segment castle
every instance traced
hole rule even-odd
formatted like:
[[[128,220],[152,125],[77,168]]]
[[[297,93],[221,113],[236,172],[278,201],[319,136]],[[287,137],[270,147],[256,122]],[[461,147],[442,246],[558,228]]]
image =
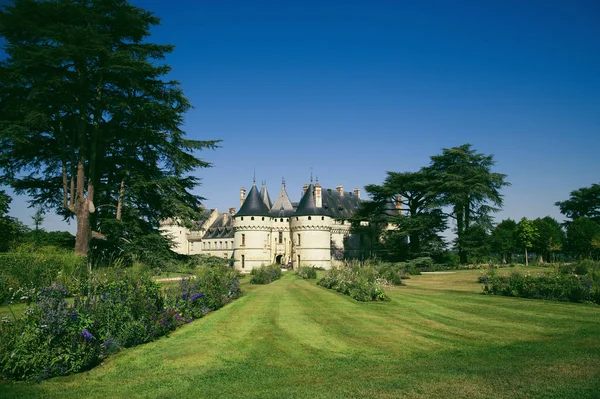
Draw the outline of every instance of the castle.
[[[360,247],[361,236],[352,236],[350,219],[361,205],[360,190],[355,188],[353,192],[345,192],[343,186],[337,186],[335,190],[322,188],[318,181],[314,184],[311,177],[311,184],[304,184],[302,199],[297,203],[291,202],[283,180],[281,190],[272,203],[265,184],[258,190],[255,180],[248,194],[243,186],[240,191],[240,209],[236,213],[235,208],[230,208],[229,212],[219,213],[216,209],[204,211],[202,218],[192,230],[184,228],[171,221],[166,221],[160,225],[162,232],[171,236],[175,244],[175,251],[182,254],[208,254],[231,260],[237,270],[248,272],[257,267],[270,264],[290,265],[295,269],[300,266],[313,266],[328,269],[348,257]]]

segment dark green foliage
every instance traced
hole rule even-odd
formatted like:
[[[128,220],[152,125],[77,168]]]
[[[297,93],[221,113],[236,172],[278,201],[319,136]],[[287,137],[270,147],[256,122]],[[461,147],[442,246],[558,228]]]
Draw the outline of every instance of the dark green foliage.
[[[97,270],[90,284],[90,293],[85,297],[76,297],[72,305],[65,300],[69,292],[64,286],[56,285],[40,290],[33,307],[26,309],[24,317],[0,323],[0,378],[23,379],[41,379],[78,372],[94,366],[106,356],[119,348],[139,345],[165,335],[182,325],[237,298],[240,294],[237,272],[224,266],[199,271],[196,279],[185,279],[179,287],[168,291],[166,296],[162,293],[159,284],[149,279],[142,268]]]
[[[562,214],[573,220],[580,218],[588,218],[600,224],[600,184],[593,184],[589,187],[585,187],[575,190],[570,193],[570,199],[563,201],[556,202],[555,205],[559,207]]]
[[[43,379],[58,375],[65,375],[86,369],[97,363],[102,356],[103,343],[97,336],[96,324],[89,314],[80,311],[77,307],[69,305],[65,299],[68,293],[64,287],[54,285],[41,291],[34,306],[26,311],[23,318],[0,325],[0,374],[3,378],[24,379]]]
[[[39,1],[17,0],[0,10],[0,34],[5,40],[6,58],[0,66],[0,179],[32,197],[32,204],[51,208],[64,217],[77,219],[76,253],[87,256],[93,230],[106,238],[111,248],[102,248],[102,255],[112,248],[113,256],[129,256],[128,251],[153,239],[162,239],[156,228],[162,219],[178,217],[185,222],[197,218],[201,198],[191,192],[201,181],[192,171],[211,165],[195,157],[197,150],[216,147],[217,141],[186,140],[182,127],[184,113],[192,107],[177,82],[167,80],[171,68],[162,61],[174,46],[148,43],[151,28],[159,24],[159,19],[150,13],[123,0],[99,0],[83,1],[61,0]],[[138,259],[153,260],[145,254],[133,253]]]
[[[577,302],[592,302],[600,304],[600,264],[588,261],[587,262],[574,265],[565,265],[559,268],[559,272],[540,275],[531,275],[514,272],[509,275],[498,276],[493,273],[480,277],[479,282],[484,284],[483,289],[484,293],[489,294],[512,296],[537,299]]]
[[[296,270],[295,274],[304,279],[316,279],[317,277],[317,272],[315,268],[314,267],[306,266],[301,266]]]
[[[217,310],[241,295],[241,291],[239,281],[239,273],[233,269],[222,264],[217,266],[202,266],[197,269],[193,278],[185,278],[181,280],[179,287],[171,288],[166,291],[167,303],[169,307],[177,308],[185,319],[192,319],[199,318],[212,311]]]
[[[600,256],[600,224],[588,218],[581,217],[569,223],[567,227],[567,248],[574,256],[582,258],[596,256],[596,257]]]
[[[254,268],[250,273],[251,277],[250,282],[252,284],[268,284],[272,282],[281,278],[281,266],[276,264],[265,266],[264,265],[258,268]]]
[[[553,257],[555,253],[563,250],[565,239],[565,233],[558,221],[551,217],[547,216],[547,217],[534,219],[533,223],[538,232],[538,236],[533,242],[532,250],[538,255],[540,264],[546,261],[553,261]]]
[[[10,248],[26,234],[28,229],[18,220],[9,216],[8,213],[12,199],[2,190],[0,190],[0,253],[8,251]]]
[[[469,252],[468,247],[469,243],[468,234],[470,229],[474,224],[487,231],[492,228],[491,213],[498,211],[502,205],[501,188],[510,184],[505,181],[506,175],[491,171],[495,163],[492,155],[486,155],[476,152],[469,143],[464,145],[443,150],[441,155],[432,156],[430,169],[435,181],[434,186],[441,197],[441,204],[452,207],[451,217],[456,221],[456,230],[457,238],[455,242],[459,255],[462,264],[468,261]]]
[[[387,176],[382,185],[371,184],[365,187],[372,198],[373,202],[365,202],[354,218],[356,222],[353,228],[357,230],[366,229],[358,222],[369,221],[369,227],[374,224],[379,227],[374,237],[376,243],[389,223],[396,226],[395,231],[386,231],[381,250],[376,253],[381,258],[387,260],[402,260],[427,255],[434,255],[442,251],[444,247],[444,243],[440,235],[446,227],[446,218],[437,206],[439,198],[434,189],[434,181],[428,168],[424,168],[417,172],[387,172]],[[402,206],[402,213],[398,213],[397,206]]]
[[[383,289],[382,283],[379,279],[379,272],[372,266],[367,266],[363,267],[350,264],[342,267],[330,269],[317,283],[319,285],[329,289],[333,289],[358,301],[380,301],[387,298]]]
[[[404,285],[404,282],[401,280],[409,279],[411,273],[407,270],[406,263],[382,263],[376,266],[379,278],[383,279],[388,283],[394,285]],[[415,274],[420,274],[420,272],[416,272]]]
[[[75,244],[75,236],[67,231],[45,231],[43,228],[38,230],[30,230],[22,237],[20,241],[26,244],[32,244],[36,246],[49,246],[72,251]]]
[[[511,219],[505,219],[500,222],[492,231],[490,239],[490,243],[492,252],[499,256],[502,263],[512,263],[512,255],[518,251],[517,232],[517,223]]]

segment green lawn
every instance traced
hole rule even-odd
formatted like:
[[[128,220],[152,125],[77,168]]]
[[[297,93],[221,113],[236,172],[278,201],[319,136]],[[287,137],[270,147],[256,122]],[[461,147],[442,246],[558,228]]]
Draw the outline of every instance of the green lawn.
[[[123,351],[106,360],[104,364],[89,372],[38,383],[0,383],[0,396],[8,398],[138,398],[400,398],[598,398],[600,394],[600,306],[562,303],[480,295],[481,287],[474,282],[481,271],[462,271],[454,274],[416,276],[407,281],[407,286],[387,289],[391,300],[383,303],[362,303],[286,273],[282,279],[266,286],[245,286],[245,296],[207,317],[194,322],[156,342]]]

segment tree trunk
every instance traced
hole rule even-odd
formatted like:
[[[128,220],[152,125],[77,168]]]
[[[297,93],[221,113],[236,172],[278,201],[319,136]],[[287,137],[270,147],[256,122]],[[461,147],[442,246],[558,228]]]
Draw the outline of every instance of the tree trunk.
[[[116,215],[116,220],[121,220],[122,216],[122,208],[124,195],[125,191],[124,180],[125,179],[121,180],[119,195],[117,208]]]
[[[455,209],[457,225],[457,246],[460,264],[467,264],[467,255],[463,248],[463,242],[462,242],[464,234],[465,229],[464,222],[464,211],[461,206],[457,206]]]
[[[525,247],[525,265],[528,266],[528,254],[527,247]]]
[[[87,199],[81,199],[78,203],[76,210],[77,228],[75,248],[75,254],[81,256],[87,256],[89,248],[89,243],[91,235],[91,231],[89,221],[89,212],[88,203]]]

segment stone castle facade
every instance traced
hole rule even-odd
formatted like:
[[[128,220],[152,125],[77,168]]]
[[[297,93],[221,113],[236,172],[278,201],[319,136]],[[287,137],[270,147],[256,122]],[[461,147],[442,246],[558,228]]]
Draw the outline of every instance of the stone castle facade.
[[[259,191],[255,183],[247,194],[243,186],[240,191],[240,209],[230,208],[228,212],[220,213],[215,209],[204,212],[203,217],[193,229],[187,229],[179,226],[171,220],[160,225],[163,233],[171,236],[175,244],[175,251],[182,254],[209,254],[230,260],[239,271],[248,272],[258,266],[272,264],[290,265],[295,269],[300,266],[314,266],[328,269],[348,256],[359,247],[360,237],[351,235],[351,225],[349,220],[360,207],[361,202],[359,189],[345,193],[343,186],[337,186],[335,190],[323,188],[317,181],[314,185],[311,178],[311,183],[303,186],[303,194],[299,202],[293,203],[288,196],[284,181],[279,193],[273,203],[264,183]]]

